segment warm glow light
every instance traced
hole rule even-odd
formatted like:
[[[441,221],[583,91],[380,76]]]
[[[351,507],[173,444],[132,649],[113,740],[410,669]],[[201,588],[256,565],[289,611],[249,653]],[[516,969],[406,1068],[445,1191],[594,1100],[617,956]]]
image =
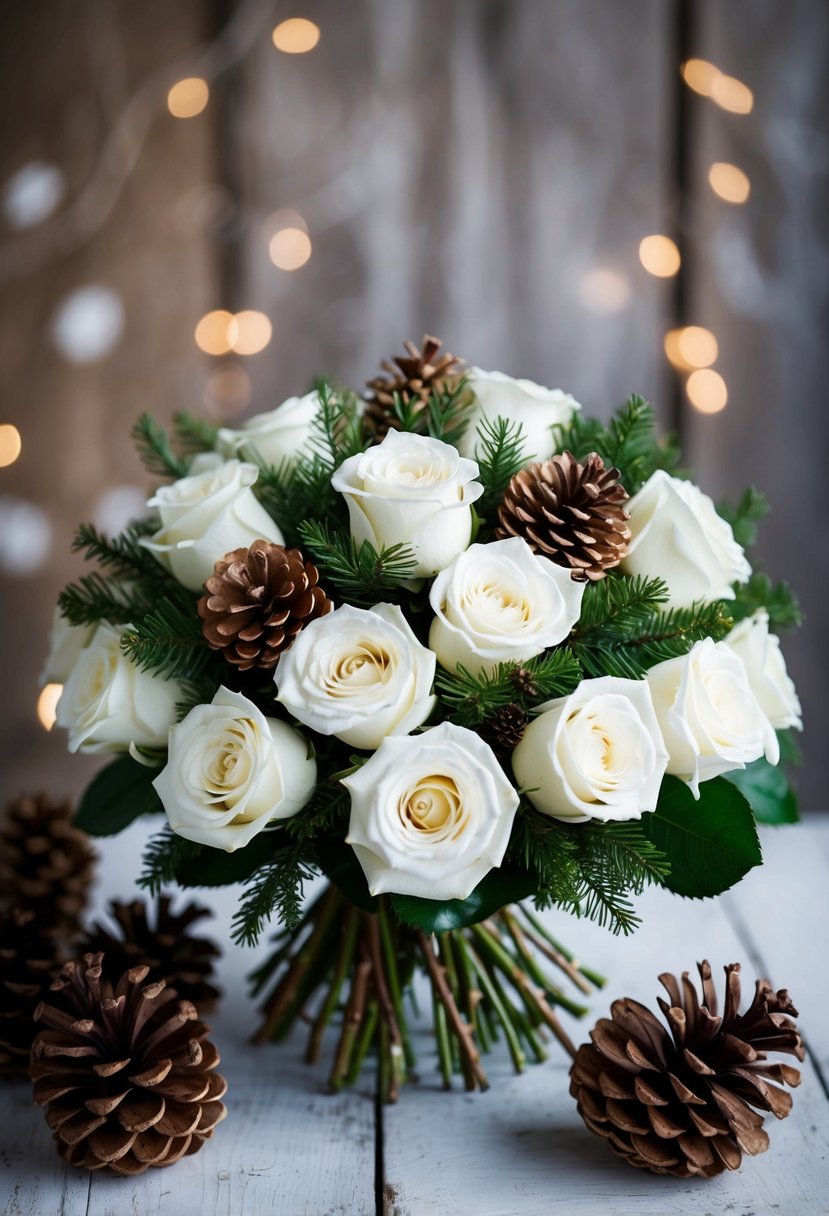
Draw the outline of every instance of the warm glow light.
[[[12,424],[1,424],[0,429],[0,467],[6,467],[14,463],[19,457],[22,447],[22,441],[18,429]]]
[[[680,70],[685,83],[694,91],[704,96],[712,96],[715,82],[723,75],[714,64],[702,59],[692,58],[684,63]]]
[[[748,114],[753,110],[754,98],[752,91],[741,81],[734,77],[723,74],[719,74],[713,82],[711,93],[712,100],[723,109],[736,114]]]
[[[271,260],[276,267],[288,271],[292,271],[298,269],[307,263],[311,256],[312,248],[312,243],[306,232],[294,227],[288,227],[276,232],[269,243],[269,252]]]
[[[175,117],[183,119],[195,117],[206,108],[209,98],[209,90],[207,82],[199,77],[188,77],[179,81],[170,88],[167,97],[167,103],[170,113]]]
[[[630,292],[628,281],[623,275],[607,268],[597,267],[585,274],[579,282],[578,293],[582,304],[591,312],[598,316],[609,315],[622,311],[628,303]]]
[[[677,273],[681,264],[681,259],[678,247],[670,237],[658,234],[653,234],[642,239],[639,246],[639,256],[641,264],[647,272],[657,277],[671,277]]]
[[[695,371],[689,376],[686,386],[687,395],[693,407],[700,412],[706,414],[718,413],[725,408],[728,398],[727,386],[722,376],[712,369],[707,368]]]
[[[667,333],[664,340],[665,353],[669,360],[676,368],[687,371],[707,367],[714,363],[718,356],[718,344],[715,335],[708,329],[696,325],[671,330]]]
[[[56,719],[56,707],[63,690],[63,685],[59,683],[49,683],[43,687],[38,698],[36,709],[38,719],[45,730],[50,731],[54,726]]]
[[[227,363],[212,372],[205,387],[204,400],[208,411],[212,417],[224,420],[241,413],[250,402],[252,393],[250,377],[244,368],[239,363]]]
[[[207,354],[220,355],[228,353],[232,348],[234,337],[236,336],[234,315],[226,310],[215,310],[202,317],[195,329],[195,341],[199,348]]]
[[[727,162],[713,162],[709,170],[708,177],[709,183],[714,193],[720,198],[727,202],[737,205],[745,203],[749,197],[751,189],[750,180],[746,173],[737,166]]]
[[[229,329],[232,350],[236,353],[242,355],[253,355],[264,349],[271,340],[272,332],[272,326],[268,317],[263,313],[253,310],[246,310],[236,314]]]
[[[315,23],[304,18],[290,18],[279,23],[273,31],[272,36],[275,47],[282,52],[292,54],[301,54],[311,51],[318,44],[320,37],[320,29]]]

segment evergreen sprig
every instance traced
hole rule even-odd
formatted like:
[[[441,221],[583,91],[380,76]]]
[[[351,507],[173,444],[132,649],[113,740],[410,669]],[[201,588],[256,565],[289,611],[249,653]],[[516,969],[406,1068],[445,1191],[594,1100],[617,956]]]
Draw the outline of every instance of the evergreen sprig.
[[[417,559],[409,547],[401,544],[383,548],[379,551],[368,541],[357,544],[351,536],[332,532],[326,524],[315,520],[307,520],[299,525],[299,534],[304,548],[320,567],[321,581],[331,583],[346,602],[362,606],[371,606],[384,598],[398,598],[402,583],[413,577]]]
[[[110,571],[114,576],[129,579],[140,577],[157,578],[164,573],[157,560],[140,541],[154,530],[155,526],[150,520],[131,524],[117,537],[107,536],[90,523],[81,524],[76,531],[72,544],[72,552],[82,552],[86,560],[98,562],[100,566]]]
[[[188,474],[188,461],[174,453],[166,431],[150,413],[143,413],[132,428],[132,438],[142,462],[150,473],[163,478],[180,479]]]
[[[131,660],[142,670],[156,672],[167,679],[198,681],[213,661],[214,655],[205,643],[200,620],[191,601],[187,608],[168,599],[162,599],[134,623],[132,628],[125,632],[121,641],[122,648]]]
[[[449,385],[445,390],[439,393],[433,392],[429,399],[427,413],[428,436],[442,441],[457,444],[463,436],[468,426],[471,409],[471,400],[468,391],[468,378],[463,376]]]
[[[614,466],[620,470],[620,480],[629,494],[633,495],[657,469],[675,470],[680,458],[678,442],[674,435],[669,435],[660,440],[656,436],[654,407],[639,395],[631,395],[606,426],[594,418],[587,418],[577,411],[568,425],[555,429],[557,451],[568,450],[581,462],[592,452],[597,452],[608,467]]]
[[[764,571],[755,571],[746,584],[735,585],[735,601],[729,601],[729,609],[734,620],[738,621],[752,615],[759,609],[764,608],[768,611],[770,627],[779,630],[788,630],[796,628],[802,623],[803,616],[798,599],[788,583],[784,580],[773,581]]]
[[[72,626],[93,626],[105,621],[115,625],[124,624],[142,615],[151,609],[155,598],[139,584],[130,584],[108,579],[99,571],[93,571],[80,577],[76,582],[68,584],[59,594],[58,605],[60,613]]]
[[[219,427],[205,419],[200,418],[186,411],[179,411],[174,417],[174,435],[177,446],[183,454],[189,455],[214,450],[218,435]]]
[[[145,849],[142,860],[142,872],[137,881],[139,886],[156,895],[167,885],[176,881],[177,874],[182,864],[197,857],[202,850],[202,846],[178,835],[166,826],[162,831],[150,839]]]
[[[517,703],[529,708],[536,704],[572,692],[582,675],[579,664],[570,648],[562,646],[522,663],[500,663],[493,670],[472,674],[460,664],[455,673],[439,669],[436,678],[436,686],[449,720],[456,724],[473,729],[508,704]]]
[[[718,514],[730,524],[736,541],[744,548],[748,549],[756,545],[758,525],[769,513],[770,505],[766,496],[751,485],[745,489],[736,505],[725,501],[719,503],[717,507]]]
[[[479,468],[479,479],[486,490],[476,508],[485,519],[491,516],[497,509],[511,479],[525,464],[524,452],[525,438],[521,424],[499,416],[493,421],[483,418],[477,429],[478,441],[476,456]]]

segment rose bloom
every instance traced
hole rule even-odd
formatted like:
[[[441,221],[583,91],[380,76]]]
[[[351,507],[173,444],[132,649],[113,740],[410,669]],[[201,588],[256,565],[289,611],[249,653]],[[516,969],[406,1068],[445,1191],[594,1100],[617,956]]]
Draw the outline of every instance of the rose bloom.
[[[142,541],[184,586],[192,590],[200,590],[204,582],[213,572],[215,562],[233,549],[249,546],[256,538],[283,544],[281,531],[255,497],[251,488],[258,478],[257,466],[234,460],[218,463],[214,457],[196,465],[204,470],[160,487],[147,504],[159,512],[162,527],[150,538]]]
[[[696,600],[734,599],[733,583],[747,582],[752,571],[741,546],[736,542],[730,524],[717,514],[712,500],[691,482],[673,477],[658,469],[625,505],[629,518],[632,539],[620,567],[625,574],[664,578],[670,593],[668,607],[688,607]]]
[[[77,663],[82,650],[89,644],[95,631],[95,626],[72,626],[56,607],[54,611],[49,653],[39,680],[41,686],[50,683],[65,683]]]
[[[512,756],[513,773],[537,810],[552,817],[572,821],[616,821],[640,818],[642,813],[655,810],[668,758],[646,681],[603,677],[583,680],[571,695],[551,701],[540,707],[542,712],[530,722]]]
[[[565,640],[579,616],[585,583],[573,580],[568,570],[535,553],[521,537],[471,546],[434,580],[429,597],[435,615],[428,641],[443,666],[454,671],[460,663],[473,674],[495,667],[499,662],[524,661]]]
[[[490,748],[476,733],[446,722],[416,737],[389,736],[363,766],[342,781],[351,794],[351,816],[346,842],[352,845],[373,896],[386,892],[413,895],[435,900],[465,899],[491,869],[503,861],[519,799]]]
[[[778,637],[769,632],[769,617],[766,609],[761,609],[751,616],[738,623],[724,640],[724,644],[736,653],[744,662],[750,686],[761,708],[775,729],[795,728],[802,731],[801,705],[793,682],[788,673]]]
[[[707,638],[695,644],[688,654],[657,664],[647,673],[655,710],[669,754],[668,771],[689,783],[695,797],[699,796],[699,783],[725,773],[738,769],[764,755],[772,765],[779,761],[779,745],[773,728],[751,688],[746,668],[741,658],[725,644]]]
[[[474,457],[482,439],[477,429],[483,419],[494,423],[498,417],[522,424],[525,464],[548,459],[555,451],[552,428],[559,425],[567,425],[580,405],[572,396],[559,389],[550,389],[526,379],[514,379],[498,371],[488,372],[474,366],[468,373],[468,385],[475,398],[475,403],[459,447],[464,456]]]
[[[127,656],[121,648],[121,636],[132,627],[128,625],[116,627],[103,622],[96,629],[88,645],[80,653],[66,680],[56,711],[56,723],[69,731],[68,750],[94,754],[115,751],[128,751],[131,747],[162,748],[166,747],[168,730],[176,718],[176,705],[182,696],[179,684],[140,669]]]
[[[240,430],[223,428],[218,431],[217,448],[227,458],[239,455],[246,459],[258,459],[266,465],[276,466],[295,463],[302,449],[307,447],[313,436],[315,419],[321,410],[318,392],[312,391],[301,397],[290,397],[275,409],[254,416],[244,422]]]
[[[273,821],[290,818],[302,809],[316,786],[316,763],[308,754],[308,746],[296,730],[282,721],[267,717],[245,696],[221,687],[210,704],[197,706],[177,725],[170,730],[168,763],[153,783],[174,832],[187,839],[231,852],[245,845]]]
[[[274,676],[278,700],[303,724],[324,735],[334,735],[353,747],[374,750],[388,734],[407,734],[423,723],[432,711],[436,699],[431,693],[435,670],[435,655],[418,641],[399,607],[380,603],[369,610],[345,605],[307,625],[279,660]]]
[[[435,439],[391,430],[380,444],[346,460],[332,477],[332,486],[345,497],[348,506],[351,534],[358,545],[367,540],[377,548],[399,544],[410,545],[418,560],[413,576],[431,576],[446,566],[469,545],[472,531],[472,505],[483,492],[483,486],[477,481],[478,467],[474,461],[463,459],[454,447]]]

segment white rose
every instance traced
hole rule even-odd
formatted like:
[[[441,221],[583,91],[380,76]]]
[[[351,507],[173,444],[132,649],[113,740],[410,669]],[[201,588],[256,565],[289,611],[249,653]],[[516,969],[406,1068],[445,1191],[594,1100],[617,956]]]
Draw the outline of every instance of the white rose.
[[[760,609],[752,616],[738,623],[723,641],[744,661],[750,686],[762,709],[775,729],[795,728],[802,731],[801,705],[793,682],[788,673],[778,637],[769,632],[769,617],[766,609]]]
[[[307,446],[314,433],[314,421],[320,410],[320,400],[317,391],[312,391],[301,397],[291,397],[273,410],[255,415],[243,423],[241,430],[219,429],[216,448],[226,457],[240,455],[247,459],[259,458],[266,465],[278,466],[284,462],[294,464],[301,449]]]
[[[176,721],[176,705],[182,696],[179,684],[142,670],[129,660],[121,647],[121,636],[132,627],[128,625],[116,627],[103,622],[96,629],[87,647],[82,650],[65,683],[56,711],[56,723],[69,731],[69,750],[93,754],[114,751],[127,751],[130,747],[165,748],[169,727]]]
[[[143,542],[184,586],[192,590],[200,590],[204,582],[213,572],[215,562],[234,549],[249,546],[256,538],[283,544],[281,531],[255,497],[251,488],[259,476],[256,466],[235,460],[229,461],[160,487],[147,505],[158,510],[162,526],[153,536]]]
[[[655,809],[668,758],[646,681],[610,677],[583,680],[570,696],[552,701],[540,707],[543,712],[529,723],[512,757],[513,772],[537,810],[552,817],[579,822],[588,820],[613,821],[633,819]]]
[[[345,605],[307,625],[280,659],[274,675],[280,701],[298,721],[324,735],[335,735],[352,747],[375,750],[388,734],[408,734],[425,721],[436,703],[431,691],[435,670],[435,655],[417,640],[399,607],[380,603],[369,610]]]
[[[730,771],[741,769],[764,754],[771,765],[779,761],[779,746],[774,730],[751,689],[745,666],[741,658],[726,645],[707,638],[695,644],[688,654],[657,664],[647,673],[655,710],[669,754],[667,771],[680,777],[690,785],[695,797],[699,796],[699,783]]]
[[[446,566],[470,543],[472,528],[472,505],[483,492],[483,486],[476,481],[479,466],[473,461],[461,458],[454,447],[435,439],[391,430],[380,444],[346,460],[332,477],[332,486],[345,497],[349,511],[351,533],[358,545],[366,539],[377,548],[403,543],[411,546],[418,558],[414,576],[431,576]]]
[[[65,683],[77,663],[80,653],[89,643],[95,631],[95,626],[72,626],[61,613],[59,609],[55,607],[50,642],[50,650],[40,677],[40,686],[50,683]]]
[[[168,763],[153,783],[174,831],[187,839],[231,852],[245,845],[272,822],[293,817],[307,803],[316,785],[316,762],[308,756],[308,746],[296,730],[280,720],[268,718],[245,696],[221,687],[210,704],[197,706],[170,731]]]
[[[712,500],[691,482],[672,477],[663,470],[657,470],[625,505],[629,518],[631,541],[620,568],[627,574],[663,578],[669,587],[669,607],[689,607],[694,600],[734,599],[733,582],[745,583],[751,575],[751,567],[741,546],[736,542],[730,524],[717,514]]]
[[[522,538],[511,538],[482,545],[472,545],[435,579],[430,592],[430,603],[435,614],[428,641],[443,666],[453,672],[460,663],[473,674],[495,667],[499,662],[524,661],[565,640],[579,616],[585,584],[572,579],[568,570],[535,553]]]
[[[387,737],[366,764],[342,781],[351,794],[351,816],[346,842],[352,845],[374,896],[388,891],[436,900],[465,899],[491,869],[503,861],[519,799],[491,750],[476,733],[446,722],[415,737]]]
[[[499,417],[522,424],[525,462],[543,461],[552,456],[555,450],[552,428],[559,425],[567,425],[580,405],[571,395],[559,389],[550,389],[526,379],[514,379],[498,371],[489,372],[473,367],[468,374],[468,385],[475,397],[475,403],[459,447],[464,456],[473,457],[481,442],[477,429],[483,419],[493,423]]]

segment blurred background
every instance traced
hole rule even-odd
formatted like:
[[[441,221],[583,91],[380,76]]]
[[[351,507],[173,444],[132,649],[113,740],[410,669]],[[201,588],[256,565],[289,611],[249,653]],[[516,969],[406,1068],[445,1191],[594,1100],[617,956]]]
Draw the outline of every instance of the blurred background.
[[[359,387],[407,339],[433,332],[466,361],[571,391],[587,411],[605,416],[633,390],[656,402],[664,428],[679,428],[696,478],[713,497],[736,497],[749,481],[765,490],[774,506],[756,552],[768,571],[799,590],[807,624],[783,643],[807,719],[799,790],[807,808],[827,808],[821,740],[829,729],[829,638],[825,627],[829,558],[822,506],[829,439],[824,377],[829,285],[829,7],[821,0],[324,0],[278,4],[262,0],[31,0],[3,6],[0,58],[0,567],[5,676],[0,728],[9,796],[26,787],[80,790],[95,761],[67,758],[62,737],[48,733],[56,690],[38,690],[56,592],[80,567],[69,551],[74,527],[85,518],[114,533],[142,509],[147,485],[126,433],[141,410],[169,419],[177,408],[228,420],[271,408],[325,371]]]

